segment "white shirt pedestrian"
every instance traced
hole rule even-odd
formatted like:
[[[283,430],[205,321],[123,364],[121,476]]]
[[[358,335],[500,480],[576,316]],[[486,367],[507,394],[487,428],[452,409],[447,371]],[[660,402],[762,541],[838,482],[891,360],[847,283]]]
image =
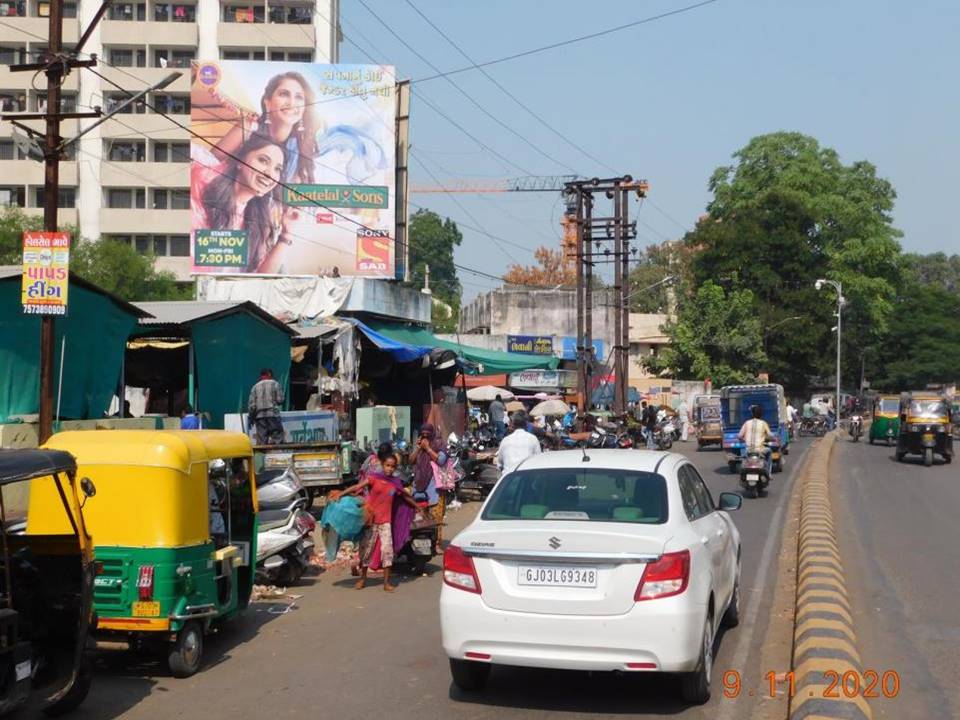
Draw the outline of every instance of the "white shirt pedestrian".
[[[501,441],[496,456],[496,464],[501,470],[501,478],[511,472],[527,459],[541,452],[541,447],[538,439],[532,434],[520,428],[514,430]]]
[[[677,408],[678,420],[681,432],[681,441],[685,443],[688,439],[689,429],[689,407],[685,398],[680,402]]]

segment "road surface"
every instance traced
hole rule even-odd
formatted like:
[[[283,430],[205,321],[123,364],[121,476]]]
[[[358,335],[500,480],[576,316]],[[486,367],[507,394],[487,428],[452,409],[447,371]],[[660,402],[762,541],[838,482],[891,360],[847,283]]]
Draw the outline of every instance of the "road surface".
[[[908,463],[897,463],[892,448],[852,442],[843,436],[834,451],[831,473],[835,515],[864,669],[898,672],[900,685],[898,697],[871,700],[874,718],[904,720],[960,717],[960,558],[960,468],[957,463],[923,468],[919,457],[908,456]]]
[[[447,662],[440,645],[437,603],[441,574],[406,579],[392,596],[383,592],[378,578],[362,591],[352,590],[353,580],[346,571],[332,571],[307,579],[292,592],[303,595],[294,604],[262,601],[208,642],[206,668],[189,680],[173,680],[159,663],[136,664],[128,654],[118,654],[99,662],[92,692],[73,720],[188,718],[235,720],[294,717],[367,718],[390,717],[426,720],[457,718],[543,718],[559,710],[571,719],[609,715],[650,717],[668,714],[684,718],[715,718],[722,720],[750,717],[766,691],[760,654],[777,567],[776,560],[785,508],[794,473],[809,441],[799,441],[790,455],[785,472],[776,476],[768,498],[747,500],[735,518],[743,537],[744,622],[721,637],[715,663],[713,699],[705,707],[689,708],[679,702],[677,683],[652,675],[628,677],[496,668],[484,694],[464,695],[451,686]],[[714,494],[737,489],[737,477],[729,473],[719,449],[696,452],[693,442],[675,446],[694,460]],[[727,668],[741,671],[743,692],[736,703],[723,697],[719,681]],[[448,538],[465,525],[480,507],[477,502],[449,515]]]

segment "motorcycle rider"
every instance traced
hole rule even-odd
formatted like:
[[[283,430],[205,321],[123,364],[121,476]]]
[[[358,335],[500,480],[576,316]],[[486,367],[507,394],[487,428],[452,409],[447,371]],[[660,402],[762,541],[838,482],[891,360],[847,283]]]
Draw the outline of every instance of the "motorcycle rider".
[[[757,453],[764,454],[767,474],[770,478],[772,469],[772,454],[770,448],[766,446],[767,440],[774,440],[775,438],[768,424],[762,419],[763,411],[759,405],[753,405],[751,409],[752,417],[743,424],[738,434],[739,439],[745,442],[746,453]]]
[[[512,471],[528,458],[542,452],[539,440],[527,430],[528,419],[525,411],[517,410],[511,417],[512,432],[502,440],[498,449],[495,460],[496,464],[501,470],[501,478]]]

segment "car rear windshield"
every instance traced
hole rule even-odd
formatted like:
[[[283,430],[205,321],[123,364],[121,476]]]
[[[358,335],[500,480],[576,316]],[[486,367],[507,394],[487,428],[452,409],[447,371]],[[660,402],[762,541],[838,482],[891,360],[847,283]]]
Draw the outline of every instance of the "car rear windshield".
[[[880,412],[895,414],[899,411],[899,400],[895,399],[883,399],[880,403]]]
[[[553,469],[519,471],[504,477],[497,486],[482,515],[484,520],[562,520],[654,524],[666,522],[668,515],[666,484],[664,477],[655,473],[621,470]]]

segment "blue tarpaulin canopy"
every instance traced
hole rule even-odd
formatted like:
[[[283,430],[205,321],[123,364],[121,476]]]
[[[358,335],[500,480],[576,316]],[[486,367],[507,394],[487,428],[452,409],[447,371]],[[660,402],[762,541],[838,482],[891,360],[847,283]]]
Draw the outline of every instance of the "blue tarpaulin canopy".
[[[396,340],[374,330],[369,326],[361,321],[353,318],[346,318],[356,326],[377,348],[388,353],[398,362],[409,362],[417,360],[430,353],[433,348],[427,346],[410,344]]]

